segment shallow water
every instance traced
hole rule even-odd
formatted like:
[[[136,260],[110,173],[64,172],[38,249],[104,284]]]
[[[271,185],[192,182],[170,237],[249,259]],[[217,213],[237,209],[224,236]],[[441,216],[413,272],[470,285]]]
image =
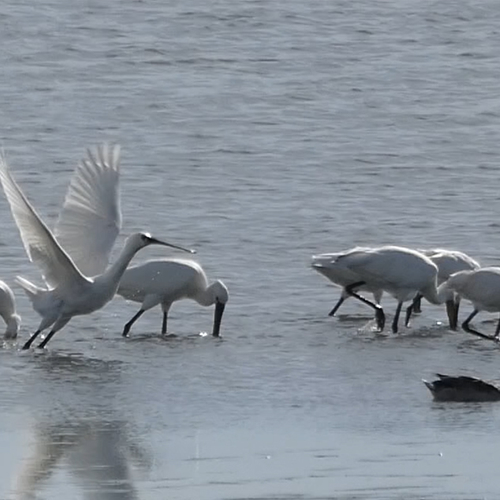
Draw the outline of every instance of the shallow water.
[[[445,311],[429,304],[400,335],[373,333],[370,312],[350,299],[335,319],[326,316],[340,292],[308,267],[311,254],[364,245],[393,244],[461,249],[487,265],[497,264],[500,246],[498,181],[499,107],[498,5],[494,2],[321,2],[225,0],[207,2],[91,1],[81,5],[49,0],[34,4],[9,1],[0,4],[0,43],[1,141],[17,179],[48,224],[53,226],[73,169],[87,147],[107,139],[122,143],[122,203],[125,235],[140,229],[198,250],[198,257],[211,279],[222,279],[231,291],[219,340],[199,333],[210,331],[213,311],[187,301],[175,304],[168,322],[175,336],[160,338],[161,312],[152,309],[135,324],[130,339],[121,339],[121,329],[139,307],[119,298],[92,316],[76,318],[50,342],[47,353],[19,352],[15,344],[6,344],[0,355],[0,498],[17,498],[156,499],[493,499],[499,496],[497,473],[500,406],[493,404],[435,404],[421,381],[437,371],[497,378],[500,353],[495,345],[444,328]],[[28,262],[5,200],[1,195],[0,277],[10,283],[17,274],[39,280],[38,271]],[[19,340],[24,342],[40,321],[16,288],[23,323]],[[495,325],[485,313],[474,324],[488,333]],[[165,255],[164,250],[145,249],[133,261]],[[395,302],[383,298],[389,317]]]

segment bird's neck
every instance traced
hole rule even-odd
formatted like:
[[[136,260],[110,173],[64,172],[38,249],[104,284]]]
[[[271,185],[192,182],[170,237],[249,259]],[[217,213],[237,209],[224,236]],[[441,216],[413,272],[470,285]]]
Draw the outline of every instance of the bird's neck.
[[[102,279],[104,280],[116,289],[117,289],[120,281],[130,262],[138,250],[138,249],[126,244],[123,248],[115,262],[109,266],[105,273],[102,275]]]
[[[200,305],[205,306],[210,306],[214,304],[215,300],[215,295],[214,295],[212,287],[211,286],[196,295],[196,300]]]
[[[7,327],[6,330],[6,334],[15,335],[17,335],[21,320],[20,316],[16,315],[18,314],[14,314],[7,318],[6,319],[6,323]]]
[[[427,289],[422,291],[422,295],[431,303],[436,305],[440,305],[450,300],[453,298],[453,294],[447,287],[442,285],[438,287],[436,287],[437,282],[432,285],[434,286],[429,286]]]

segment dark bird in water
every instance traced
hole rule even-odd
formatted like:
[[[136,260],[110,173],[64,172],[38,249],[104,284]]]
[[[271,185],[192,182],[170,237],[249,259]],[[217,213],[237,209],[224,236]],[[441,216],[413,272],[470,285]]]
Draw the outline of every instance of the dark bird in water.
[[[432,382],[422,380],[432,394],[435,401],[475,402],[496,401],[500,401],[500,389],[491,383],[486,382],[477,378],[466,376],[450,376],[437,373],[439,379]]]

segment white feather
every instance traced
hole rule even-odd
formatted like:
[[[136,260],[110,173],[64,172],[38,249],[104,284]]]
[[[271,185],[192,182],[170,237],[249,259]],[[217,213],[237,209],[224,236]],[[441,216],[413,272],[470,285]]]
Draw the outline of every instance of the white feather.
[[[17,225],[25,248],[29,258],[33,262],[39,267],[46,282],[51,288],[59,287],[63,289],[68,285],[81,284],[88,281],[75,266],[72,260],[56,240],[51,232],[28,201],[11,175],[3,155],[0,159],[0,179],[6,196],[9,202],[12,214]]]
[[[108,265],[111,252],[121,228],[122,222],[121,218],[119,188],[119,173],[120,150],[119,146],[103,146],[98,147],[95,156],[89,149],[87,153],[88,157],[80,162],[71,180],[55,230],[56,238],[69,254],[82,273],[87,276],[94,276],[104,272]]]

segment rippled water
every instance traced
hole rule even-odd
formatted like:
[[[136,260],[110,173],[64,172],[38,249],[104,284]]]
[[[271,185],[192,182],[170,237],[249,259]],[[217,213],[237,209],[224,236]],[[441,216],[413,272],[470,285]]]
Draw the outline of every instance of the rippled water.
[[[194,248],[211,279],[222,279],[231,291],[219,341],[199,334],[211,329],[212,311],[187,301],[174,304],[169,325],[177,337],[160,338],[161,311],[151,310],[138,321],[129,340],[121,339],[122,326],[139,308],[119,298],[92,316],[76,318],[52,340],[46,353],[22,353],[9,343],[0,353],[0,498],[23,498],[150,499],[478,499],[499,497],[497,472],[500,407],[494,404],[436,404],[421,381],[437,371],[498,378],[499,348],[444,327],[445,311],[429,305],[401,335],[372,333],[371,312],[350,300],[336,319],[327,316],[339,292],[308,267],[311,254],[345,249],[359,243],[458,248],[487,264],[497,264],[500,247],[498,177],[500,122],[498,29],[500,12],[497,2],[357,2],[235,0],[172,2],[153,0],[74,3],[51,0],[34,3],[9,0],[1,4],[0,140],[17,178],[44,219],[53,225],[75,164],[89,146],[108,139],[122,143],[122,200],[125,234],[142,229]],[[37,280],[39,272],[28,262],[5,200],[1,195],[0,277],[10,283],[17,273]],[[40,321],[16,288],[23,324],[19,340],[24,341]],[[493,318],[483,313],[476,324],[485,331],[494,328]],[[134,261],[164,255],[161,251],[145,249]],[[386,310],[392,314],[394,303],[385,297]]]

